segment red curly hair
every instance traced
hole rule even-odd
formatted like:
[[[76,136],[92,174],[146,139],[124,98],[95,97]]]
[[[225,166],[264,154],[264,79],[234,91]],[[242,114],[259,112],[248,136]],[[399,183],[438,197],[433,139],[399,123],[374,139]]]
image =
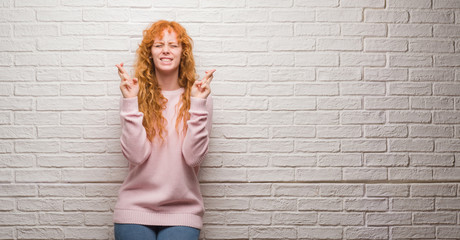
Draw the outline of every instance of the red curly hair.
[[[135,76],[139,81],[139,90],[138,97],[139,111],[144,113],[143,125],[146,130],[147,138],[151,141],[158,135],[161,140],[164,140],[166,120],[162,114],[163,108],[165,107],[167,100],[162,94],[155,72],[151,49],[155,39],[162,38],[163,30],[173,31],[176,33],[178,43],[182,45],[181,61],[180,59],[178,82],[180,87],[185,88],[181,98],[181,106],[176,121],[175,128],[179,134],[179,125],[181,121],[183,125],[183,134],[185,134],[187,127],[186,122],[190,117],[189,113],[190,105],[190,91],[196,79],[195,63],[192,51],[192,40],[188,35],[185,29],[178,22],[161,20],[154,23],[147,29],[143,31],[143,39],[137,50],[137,57],[135,65]]]

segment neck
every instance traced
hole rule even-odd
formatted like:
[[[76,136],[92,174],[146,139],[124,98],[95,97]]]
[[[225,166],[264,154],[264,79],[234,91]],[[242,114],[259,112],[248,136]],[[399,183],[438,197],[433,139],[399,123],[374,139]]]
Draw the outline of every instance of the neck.
[[[160,71],[156,71],[155,73],[160,87],[161,89],[167,91],[176,90],[180,88],[178,81],[178,70],[171,73],[161,73]]]

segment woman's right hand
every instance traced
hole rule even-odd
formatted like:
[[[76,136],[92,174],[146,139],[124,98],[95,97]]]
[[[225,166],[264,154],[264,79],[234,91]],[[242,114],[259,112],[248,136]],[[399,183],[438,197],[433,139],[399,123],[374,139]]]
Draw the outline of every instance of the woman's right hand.
[[[118,68],[118,74],[121,80],[120,87],[120,89],[124,98],[130,98],[135,97],[138,95],[139,89],[138,79],[136,78],[131,78],[127,72],[123,67],[124,63],[122,63],[114,65]]]

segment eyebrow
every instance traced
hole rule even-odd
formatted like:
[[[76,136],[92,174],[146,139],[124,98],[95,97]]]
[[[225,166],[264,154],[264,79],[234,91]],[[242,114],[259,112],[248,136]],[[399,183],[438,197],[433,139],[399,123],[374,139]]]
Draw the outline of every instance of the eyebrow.
[[[165,41],[160,40],[158,41],[153,41],[156,43],[164,43]],[[176,41],[170,41],[167,43],[179,43]]]

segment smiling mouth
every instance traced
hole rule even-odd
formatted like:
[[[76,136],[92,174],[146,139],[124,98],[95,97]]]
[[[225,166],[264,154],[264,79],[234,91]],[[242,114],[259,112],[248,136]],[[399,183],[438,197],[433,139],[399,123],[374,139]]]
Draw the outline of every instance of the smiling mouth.
[[[172,62],[172,59],[168,58],[160,58],[160,61],[165,62]]]

